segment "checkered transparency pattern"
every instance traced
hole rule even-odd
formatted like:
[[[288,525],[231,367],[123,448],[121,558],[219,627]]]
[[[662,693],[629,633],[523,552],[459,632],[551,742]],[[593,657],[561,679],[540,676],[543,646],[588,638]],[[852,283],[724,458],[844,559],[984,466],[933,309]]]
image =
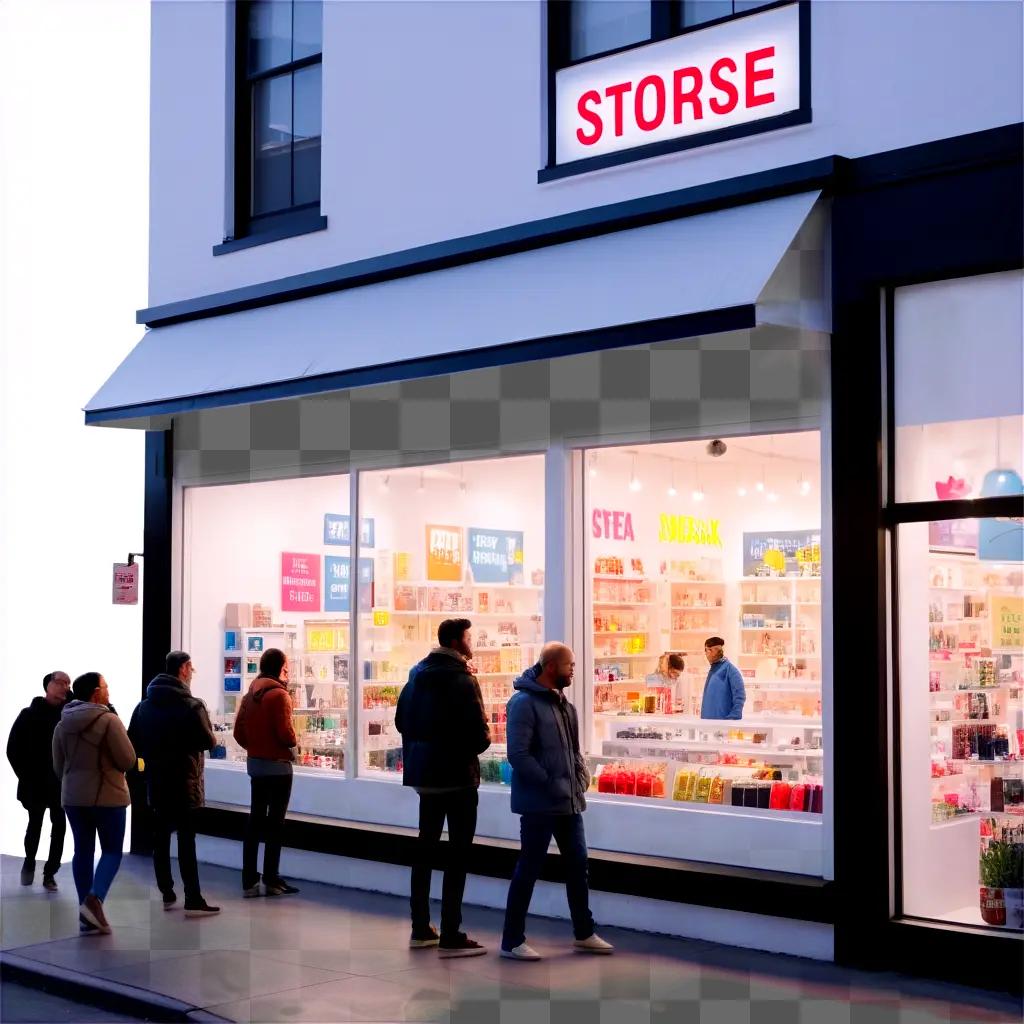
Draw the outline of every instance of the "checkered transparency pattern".
[[[828,334],[766,324],[753,329],[495,367],[306,397],[195,412],[175,418],[175,475],[184,484],[265,480],[347,471],[352,467],[407,466],[544,451],[555,441],[575,447],[761,433],[819,427],[826,385]]]

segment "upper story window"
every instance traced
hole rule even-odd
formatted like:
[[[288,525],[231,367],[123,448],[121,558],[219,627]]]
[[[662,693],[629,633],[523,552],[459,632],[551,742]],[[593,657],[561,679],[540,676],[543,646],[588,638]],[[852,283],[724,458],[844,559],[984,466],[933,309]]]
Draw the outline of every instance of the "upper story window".
[[[560,40],[556,66],[562,66],[635,45],[670,37],[690,28],[748,12],[771,4],[776,0],[551,0],[555,37]]]
[[[268,240],[326,226],[320,212],[321,163],[322,27],[322,0],[238,0],[236,15],[235,239]]]

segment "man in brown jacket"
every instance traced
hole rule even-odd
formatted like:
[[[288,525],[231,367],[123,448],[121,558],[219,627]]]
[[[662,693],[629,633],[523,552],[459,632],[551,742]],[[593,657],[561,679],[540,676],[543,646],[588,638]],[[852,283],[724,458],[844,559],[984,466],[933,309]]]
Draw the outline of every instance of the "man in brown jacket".
[[[78,677],[72,685],[73,698],[65,707],[53,734],[52,747],[54,770],[61,783],[61,800],[74,836],[73,874],[80,903],[80,925],[83,932],[95,931],[110,933],[110,926],[103,911],[103,902],[121,863],[127,807],[130,800],[125,774],[135,763],[136,755],[123,724],[110,708],[107,682],[100,673],[90,672]],[[94,856],[97,834],[101,845],[101,857],[94,871]]]

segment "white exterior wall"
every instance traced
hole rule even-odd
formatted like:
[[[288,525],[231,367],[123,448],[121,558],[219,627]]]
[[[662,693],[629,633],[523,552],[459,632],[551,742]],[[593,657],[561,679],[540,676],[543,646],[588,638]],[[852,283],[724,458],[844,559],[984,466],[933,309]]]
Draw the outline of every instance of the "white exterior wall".
[[[536,219],[779,167],[830,155],[861,156],[1019,122],[1024,112],[1024,5],[1012,0],[815,0],[811,11],[813,123],[541,184],[535,178],[546,159],[545,10],[540,0],[324,0],[322,210],[330,222],[327,230],[214,257],[211,248],[223,239],[229,211],[229,11],[225,0],[156,0],[152,12],[150,302],[152,306]]]

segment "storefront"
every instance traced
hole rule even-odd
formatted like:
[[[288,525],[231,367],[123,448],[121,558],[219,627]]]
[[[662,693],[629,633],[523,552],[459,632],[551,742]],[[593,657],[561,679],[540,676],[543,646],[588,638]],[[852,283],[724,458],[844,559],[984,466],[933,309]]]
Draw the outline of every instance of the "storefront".
[[[299,746],[289,839],[320,878],[343,860],[345,882],[401,892],[416,796],[403,788],[394,707],[410,667],[429,650],[443,617],[468,617],[493,745],[485,755],[472,898],[499,903],[519,826],[509,810],[503,712],[515,678],[551,638],[575,648],[574,700],[593,777],[586,822],[600,912],[619,923],[873,966],[899,967],[1001,987],[1020,987],[1024,717],[1021,298],[1020,124],[858,159],[834,156],[260,285],[141,311],[151,330],[88,406],[87,421],[147,430],[146,672],[173,646],[189,650],[223,744],[207,767],[209,857],[230,863],[249,792],[242,754],[229,735],[235,707],[270,646],[288,652]],[[719,636],[745,687],[727,713],[703,704],[706,639]],[[785,125],[807,120],[806,94],[794,86]],[[793,74],[806,74],[806,53],[793,41]],[[619,144],[590,159],[622,162]]]

